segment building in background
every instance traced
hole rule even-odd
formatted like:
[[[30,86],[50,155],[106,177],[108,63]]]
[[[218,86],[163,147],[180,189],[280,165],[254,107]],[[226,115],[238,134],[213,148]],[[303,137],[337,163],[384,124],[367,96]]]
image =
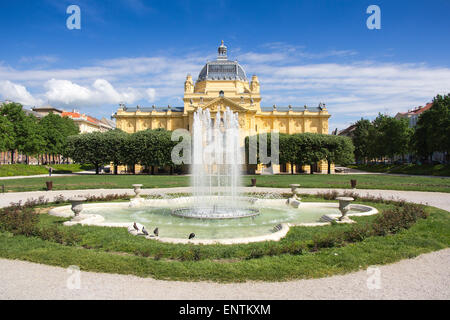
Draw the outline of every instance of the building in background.
[[[409,127],[411,128],[416,127],[419,116],[424,112],[428,110],[432,107],[433,103],[428,103],[424,106],[420,106],[412,110],[408,110],[408,112],[400,113],[400,112],[395,115],[396,120],[397,119],[406,118],[409,120]]]
[[[293,134],[306,132],[327,134],[329,114],[324,103],[320,103],[318,107],[311,107],[305,106],[297,107],[291,106],[281,107],[274,105],[270,107],[261,106],[260,84],[257,76],[253,74],[250,83],[242,66],[236,61],[229,60],[227,56],[227,48],[222,42],[218,49],[218,56],[216,60],[207,62],[201,70],[195,83],[191,75],[187,75],[184,87],[183,107],[170,107],[158,108],[154,106],[150,108],[135,107],[129,108],[122,104],[114,115],[116,122],[117,128],[129,133],[133,133],[141,130],[162,128],[173,130],[181,128],[192,131],[193,118],[194,112],[200,108],[210,110],[213,119],[219,110],[223,111],[228,107],[239,115],[239,123],[243,137],[253,134],[277,130],[281,133]],[[291,172],[290,164],[284,166],[274,165],[271,169],[259,164],[256,168],[250,169],[261,174],[267,168],[270,173]],[[315,172],[327,173],[328,167],[327,162],[323,160],[312,166]],[[310,170],[309,165],[293,169],[297,172]]]
[[[430,103],[428,103],[424,106],[420,106],[412,110],[408,110],[408,112],[400,113],[400,112],[396,114],[395,118],[399,119],[403,118],[407,118],[409,121],[409,126],[410,128],[414,128],[417,124],[419,116],[424,112],[428,110],[434,105],[431,101]],[[446,163],[446,154],[442,152],[433,152],[432,156],[431,157],[431,161],[442,163]],[[407,156],[408,162],[413,162],[417,160],[412,154],[408,154]]]
[[[72,112],[64,111],[62,112],[61,116],[65,116],[71,118],[77,125],[79,127],[80,133],[101,132],[105,132],[111,130],[115,128],[113,121],[109,121],[104,118],[101,120],[99,120],[83,113],[83,114],[75,110],[70,111]]]
[[[34,107],[31,109],[38,118],[40,118],[44,117],[50,113],[51,112],[54,114],[61,116],[64,110],[58,109],[50,105],[46,105],[44,106],[38,107]],[[26,111],[25,108],[24,111]]]

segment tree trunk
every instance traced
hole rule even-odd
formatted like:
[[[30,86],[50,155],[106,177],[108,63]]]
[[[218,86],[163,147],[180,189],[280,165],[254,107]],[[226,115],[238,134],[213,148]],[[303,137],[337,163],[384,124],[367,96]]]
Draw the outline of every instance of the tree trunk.
[[[291,162],[291,175],[295,174],[294,173],[294,166]]]
[[[96,175],[100,174],[99,173],[99,164],[95,164]]]
[[[118,173],[118,166],[116,165],[114,165],[114,175],[117,175]]]
[[[330,174],[331,174],[331,163],[329,160],[327,164],[328,166],[328,168],[327,173]]]
[[[14,160],[15,153],[14,150],[11,150],[11,164],[14,164],[15,163]]]
[[[154,175],[154,167],[152,164],[151,169],[151,175]]]

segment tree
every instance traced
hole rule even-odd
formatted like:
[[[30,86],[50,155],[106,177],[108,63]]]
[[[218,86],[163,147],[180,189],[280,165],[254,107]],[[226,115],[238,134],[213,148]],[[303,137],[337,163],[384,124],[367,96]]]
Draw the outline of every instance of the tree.
[[[129,135],[118,128],[114,130],[108,131],[104,133],[105,137],[105,143],[107,144],[106,148],[110,151],[110,161],[113,162],[114,168],[114,174],[117,175],[118,173],[117,169],[118,165],[124,164],[124,156],[122,150],[126,147],[126,143]]]
[[[124,142],[123,148],[121,148],[120,158],[120,162],[126,165],[130,168],[132,173],[135,174],[135,165],[139,163],[139,158],[141,155],[141,145],[139,139],[135,139],[137,135],[139,137],[138,133],[139,132],[127,135]]]
[[[431,108],[420,115],[413,135],[415,143],[414,144],[414,148],[417,154],[425,158],[431,158],[432,153],[436,151],[450,153],[450,94],[442,96],[438,94],[433,100],[433,104]]]
[[[358,162],[362,162],[366,163],[370,156],[373,149],[371,138],[373,134],[373,126],[370,121],[365,119],[361,119],[355,123],[355,128],[352,138],[355,150],[355,157]]]
[[[100,166],[111,161],[111,152],[108,148],[108,145],[105,134],[98,132],[92,132],[68,137],[67,141],[67,145],[64,151],[64,155],[73,159],[75,162],[83,164],[91,164],[95,166],[96,174],[99,174]]]
[[[0,151],[7,151],[12,149],[14,145],[14,135],[13,126],[11,122],[4,116],[0,116]]]
[[[136,139],[139,146],[138,162],[147,168],[151,167],[151,173],[154,174],[154,168],[170,165],[172,172],[173,166],[171,159],[171,151],[175,144],[171,140],[171,132],[164,129],[158,129],[152,130],[139,131],[134,135],[134,139]]]
[[[324,139],[326,159],[328,163],[328,174],[332,173],[331,172],[331,163],[334,163],[342,165],[348,165],[354,161],[354,154],[355,148],[351,139],[352,138],[330,135],[324,135],[323,139]]]
[[[68,136],[78,134],[79,130],[78,128],[72,119],[65,117],[61,117],[50,112],[50,113],[41,119],[39,123],[39,129],[43,138],[44,142],[44,146],[42,151],[48,154],[53,155],[53,162],[54,160],[54,156],[62,154],[66,144]]]
[[[38,119],[31,115],[24,117],[23,124],[23,133],[22,137],[26,137],[18,148],[18,151],[26,155],[26,163],[29,164],[29,156],[37,155],[43,150],[45,143],[40,131]]]
[[[6,118],[12,126],[12,133],[11,137],[12,139],[9,144],[11,155],[11,162],[15,164],[15,150],[23,150],[25,144],[27,139],[27,131],[25,120],[26,116],[24,111],[22,109],[22,105],[15,103],[8,103],[0,107],[0,114]]]

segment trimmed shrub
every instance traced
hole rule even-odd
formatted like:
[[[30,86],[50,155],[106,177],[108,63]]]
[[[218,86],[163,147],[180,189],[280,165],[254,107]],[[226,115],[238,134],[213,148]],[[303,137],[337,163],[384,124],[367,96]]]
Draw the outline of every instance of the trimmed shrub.
[[[386,210],[380,215],[377,218],[373,224],[372,228],[373,228],[374,235],[380,236],[384,236],[390,234],[394,234],[404,229],[408,229],[409,228],[420,219],[425,219],[427,215],[422,206],[415,204],[408,203],[404,203],[403,205],[394,207],[396,208]]]
[[[38,230],[37,225],[39,220],[33,209],[29,207],[23,207],[19,205],[13,205],[13,206],[1,209],[0,212],[0,230],[10,232],[15,235],[20,235],[31,236],[38,235]]]

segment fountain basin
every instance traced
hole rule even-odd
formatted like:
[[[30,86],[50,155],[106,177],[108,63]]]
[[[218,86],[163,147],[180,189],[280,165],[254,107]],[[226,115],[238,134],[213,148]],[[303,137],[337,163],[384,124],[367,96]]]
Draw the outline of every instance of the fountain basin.
[[[242,243],[271,240],[276,241],[284,237],[288,231],[290,226],[322,226],[330,223],[319,220],[324,214],[336,218],[340,218],[339,204],[334,202],[302,202],[297,209],[286,205],[286,199],[263,199],[241,198],[245,203],[245,208],[259,210],[259,215],[244,217],[237,219],[193,219],[172,215],[173,210],[189,207],[196,202],[195,196],[170,199],[155,199],[145,200],[142,206],[136,207],[129,207],[129,202],[101,203],[84,204],[82,215],[83,219],[78,221],[69,221],[64,224],[68,225],[79,224],[112,227],[123,227],[127,228],[135,222],[142,224],[148,231],[159,227],[159,237],[151,238],[162,242],[204,244],[219,243],[223,244]],[[352,204],[347,216],[358,216],[369,215],[379,213],[376,209],[367,205]],[[70,206],[64,206],[51,209],[50,214],[58,216],[69,217],[74,216]],[[192,231],[197,236],[191,240],[186,239]],[[274,232],[274,227],[279,224],[283,225],[282,229]]]
[[[172,215],[180,217],[198,219],[237,219],[242,218],[253,217],[259,215],[259,210],[255,208],[234,208],[226,207],[214,206],[212,207],[189,207],[176,209],[172,210]]]

